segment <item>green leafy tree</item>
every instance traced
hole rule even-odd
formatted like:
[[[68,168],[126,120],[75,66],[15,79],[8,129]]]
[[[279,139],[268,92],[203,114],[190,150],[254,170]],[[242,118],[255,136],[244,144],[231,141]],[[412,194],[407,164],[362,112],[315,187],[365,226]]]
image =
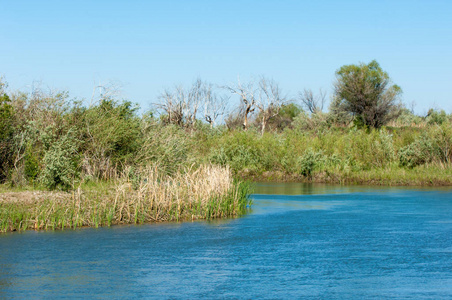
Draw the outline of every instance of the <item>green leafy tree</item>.
[[[269,121],[269,126],[270,128],[274,128],[280,131],[288,127],[291,127],[292,123],[297,116],[302,112],[302,108],[296,104],[294,103],[287,103],[289,104],[285,104],[281,105],[281,108],[277,116]]]
[[[128,101],[118,102],[112,99],[102,99],[98,105],[91,107],[83,112],[73,112],[81,115],[84,123],[83,127],[82,138],[85,142],[83,147],[84,157],[83,168],[86,174],[97,177],[107,179],[118,165],[119,168],[123,163],[129,163],[134,160],[135,152],[139,148],[140,125],[140,120],[136,114],[138,107]]]
[[[14,131],[13,124],[14,110],[10,103],[11,103],[9,96],[5,93],[4,89],[7,84],[2,82],[0,77],[0,182],[4,180],[7,176],[8,170],[12,162],[11,151],[12,138]]]
[[[370,127],[379,128],[398,116],[401,106],[399,102],[399,97],[402,92],[400,87],[392,83],[390,78],[387,72],[383,71],[377,61],[373,60],[369,64],[349,65],[342,66],[336,73],[335,94],[332,110],[338,113],[349,113],[355,117],[355,123],[364,127]]]

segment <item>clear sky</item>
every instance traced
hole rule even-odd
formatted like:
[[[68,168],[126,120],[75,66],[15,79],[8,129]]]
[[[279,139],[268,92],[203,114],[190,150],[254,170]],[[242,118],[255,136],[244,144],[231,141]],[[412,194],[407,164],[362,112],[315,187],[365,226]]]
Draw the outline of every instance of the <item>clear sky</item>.
[[[198,77],[214,83],[227,84],[234,83],[239,75],[242,81],[262,75],[275,79],[288,94],[293,96],[305,88],[317,89],[322,88],[331,94],[335,71],[342,65],[377,60],[404,92],[403,101],[409,105],[414,100],[416,113],[425,114],[429,107],[440,108],[452,113],[452,1],[384,1],[212,1],[44,1],[0,0],[0,75],[4,76],[11,89],[27,90],[36,81],[54,89],[69,91],[71,97],[90,99],[95,85],[115,81],[123,85],[123,97],[139,104],[146,110],[163,89],[178,84],[188,85]]]

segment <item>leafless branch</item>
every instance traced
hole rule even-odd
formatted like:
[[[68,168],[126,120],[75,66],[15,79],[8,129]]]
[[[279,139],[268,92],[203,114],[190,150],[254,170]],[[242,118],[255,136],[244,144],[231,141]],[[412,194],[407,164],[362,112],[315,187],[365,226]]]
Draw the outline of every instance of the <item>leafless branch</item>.
[[[325,103],[326,97],[326,92],[321,89],[319,90],[319,94],[315,96],[311,89],[304,89],[304,91],[299,93],[299,98],[301,102],[303,108],[313,114],[315,114],[322,111]]]

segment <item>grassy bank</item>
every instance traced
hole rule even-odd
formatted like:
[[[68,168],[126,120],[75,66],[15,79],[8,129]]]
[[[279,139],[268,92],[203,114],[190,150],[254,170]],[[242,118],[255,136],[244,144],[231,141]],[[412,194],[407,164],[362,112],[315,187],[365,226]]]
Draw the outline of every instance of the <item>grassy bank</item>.
[[[384,128],[377,130],[365,130],[354,128],[342,128],[306,129],[290,128],[280,132],[271,132],[261,135],[257,132],[224,132],[213,137],[208,156],[214,163],[231,166],[238,177],[256,181],[283,181],[316,182],[347,184],[396,185],[422,185],[435,186],[452,185],[452,125],[444,122],[441,126],[437,124],[421,128],[401,127]]]
[[[246,208],[251,202],[248,198],[249,188],[248,184],[234,182],[229,169],[215,166],[202,166],[196,169],[179,172],[170,176],[161,172],[155,167],[149,167],[133,172],[127,169],[117,178],[108,182],[88,183],[83,185],[71,192],[27,191],[10,190],[4,187],[0,196],[0,232],[33,229],[55,229],[74,228],[86,226],[96,227],[120,224],[139,224],[153,222],[176,221],[206,219],[237,216],[245,212]]]
[[[396,167],[392,168],[378,169],[374,169],[366,171],[362,170],[353,172],[342,172],[338,171],[333,173],[322,171],[315,172],[310,178],[297,173],[284,173],[280,171],[272,172],[267,171],[260,173],[241,172],[237,175],[243,180],[261,182],[292,182],[315,183],[323,183],[349,185],[366,185],[389,186],[452,186],[452,166],[442,169],[435,166],[425,166],[414,169],[405,169]]]

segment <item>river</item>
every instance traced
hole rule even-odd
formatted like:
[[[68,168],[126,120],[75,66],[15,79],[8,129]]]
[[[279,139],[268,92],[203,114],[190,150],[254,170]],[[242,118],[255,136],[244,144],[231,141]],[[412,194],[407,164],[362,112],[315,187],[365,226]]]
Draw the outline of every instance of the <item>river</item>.
[[[0,298],[108,298],[121,299],[142,298],[175,299],[221,298],[270,299],[352,299],[360,298],[371,299],[394,298],[429,299],[452,298],[452,189],[351,187],[286,183],[257,183],[252,210],[241,218],[225,220],[127,226],[115,226],[110,228],[12,233],[0,235]]]

